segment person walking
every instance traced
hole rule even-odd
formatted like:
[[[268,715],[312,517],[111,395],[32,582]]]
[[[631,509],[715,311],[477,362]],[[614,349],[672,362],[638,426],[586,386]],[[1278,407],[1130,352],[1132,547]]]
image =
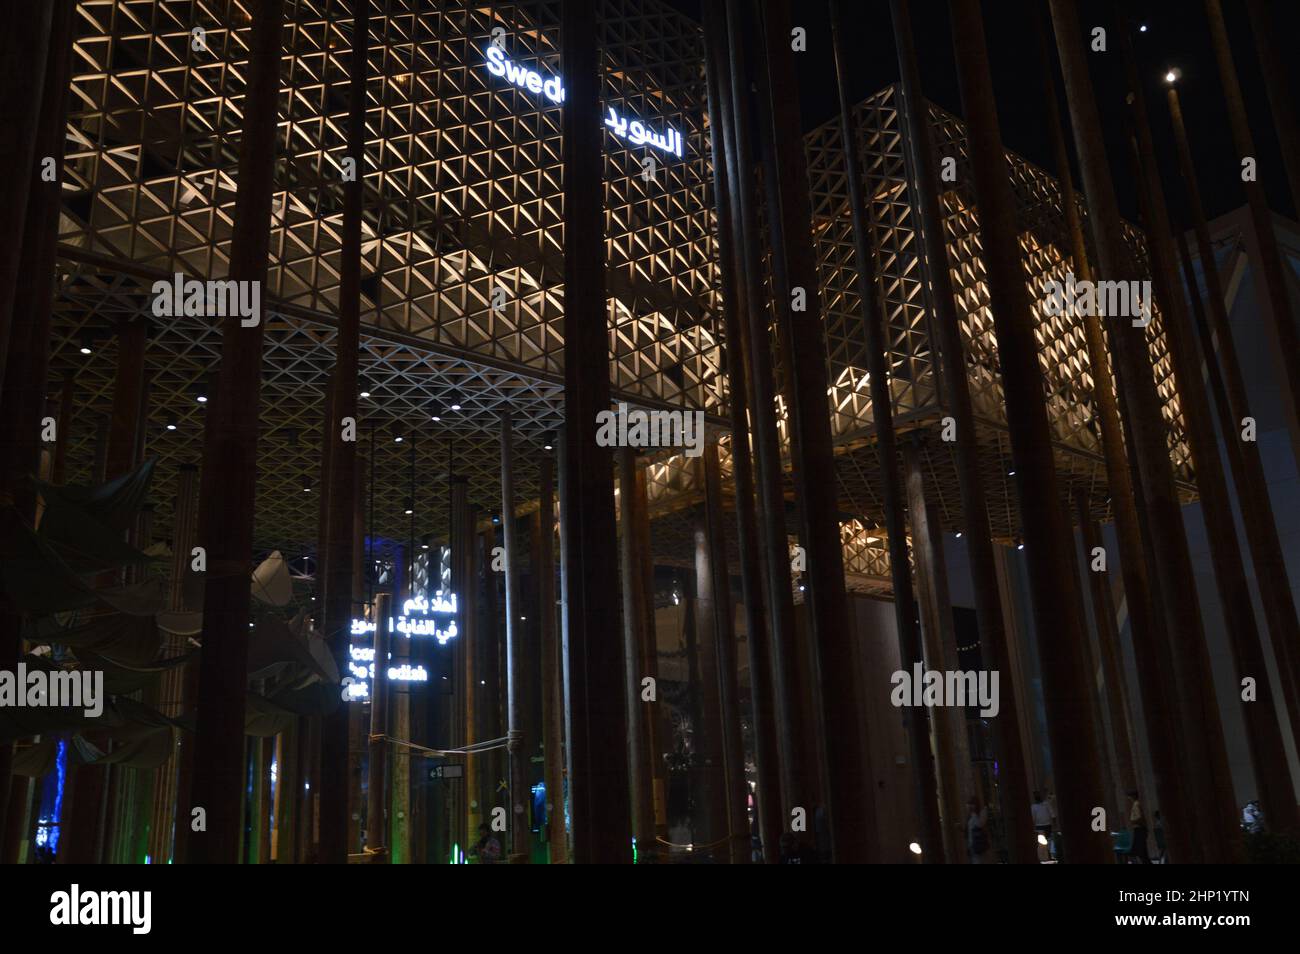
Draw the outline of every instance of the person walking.
[[[1137,790],[1130,790],[1127,794],[1130,801],[1129,821],[1132,832],[1132,845],[1128,854],[1142,864],[1150,864],[1147,845],[1148,829],[1147,823]]]
[[[967,845],[971,864],[986,864],[991,863],[990,850],[991,844],[988,832],[988,822],[987,809],[983,807],[977,797],[972,796],[968,802],[967,837]]]

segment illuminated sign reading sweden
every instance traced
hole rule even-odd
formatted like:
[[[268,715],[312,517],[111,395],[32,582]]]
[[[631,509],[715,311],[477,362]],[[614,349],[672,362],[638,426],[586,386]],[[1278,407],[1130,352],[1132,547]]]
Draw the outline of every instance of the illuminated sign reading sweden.
[[[564,102],[565,90],[559,77],[544,77],[537,72],[520,66],[507,58],[502,49],[494,45],[489,45],[486,50],[485,64],[488,71],[531,93],[544,95],[549,101],[557,105]],[[604,123],[616,136],[627,140],[635,146],[648,145],[679,158],[683,157],[683,140],[681,134],[669,127],[662,133],[656,133],[649,129],[640,121],[620,117],[614,107],[610,106]]]

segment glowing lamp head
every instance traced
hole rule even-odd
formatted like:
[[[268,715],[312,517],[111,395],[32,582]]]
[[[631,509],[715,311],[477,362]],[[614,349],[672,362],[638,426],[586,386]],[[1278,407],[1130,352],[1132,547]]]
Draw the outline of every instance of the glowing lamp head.
[[[920,856],[922,853],[922,849],[918,842],[913,841],[909,845],[909,851],[915,855]]]
[[[1173,85],[1180,79],[1180,72],[1176,69],[1169,69],[1164,76],[1164,82],[1168,85]]]

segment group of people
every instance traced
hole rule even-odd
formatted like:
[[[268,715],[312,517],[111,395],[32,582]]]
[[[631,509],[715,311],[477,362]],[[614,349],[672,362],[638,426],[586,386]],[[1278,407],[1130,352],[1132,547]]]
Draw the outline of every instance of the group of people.
[[[988,811],[978,797],[972,796],[968,802],[968,814],[966,825],[967,849],[971,864],[984,864],[993,863],[992,842],[989,831]],[[1055,810],[1039,791],[1034,791],[1031,811],[1034,827],[1038,841],[1039,860],[1045,863],[1049,858],[1049,847],[1055,823]]]
[[[973,795],[968,801],[968,816],[966,824],[967,848],[971,864],[991,863],[991,840],[989,835],[987,808]],[[1031,816],[1037,842],[1039,861],[1045,864],[1058,854],[1053,841],[1056,825],[1056,813],[1050,797],[1035,790],[1031,807]],[[1151,864],[1148,847],[1149,825],[1137,790],[1130,790],[1127,794],[1129,802],[1128,825],[1132,835],[1127,856],[1138,863]],[[1258,803],[1250,803],[1244,815],[1244,825],[1251,826],[1258,814]],[[1164,840],[1160,812],[1155,812],[1157,845],[1163,855]]]

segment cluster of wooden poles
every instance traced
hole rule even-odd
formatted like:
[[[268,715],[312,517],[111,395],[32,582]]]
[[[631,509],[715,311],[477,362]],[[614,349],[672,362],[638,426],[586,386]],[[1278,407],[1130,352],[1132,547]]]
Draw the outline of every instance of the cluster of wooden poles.
[[[701,741],[720,855],[736,863],[750,860],[742,720],[753,728],[759,835],[768,862],[799,814],[823,818],[835,861],[871,861],[882,857],[868,739],[859,715],[868,686],[854,660],[837,508],[825,355],[788,0],[705,0],[704,30],[740,574],[753,707],[742,717],[716,444],[702,462],[705,502],[696,554],[697,606],[707,619],[699,656],[709,719]],[[1109,585],[1092,575],[1105,692],[1097,698],[1072,527],[1072,508],[1091,548],[1100,530],[1056,471],[1033,313],[978,0],[951,0],[954,47],[967,126],[967,150],[1002,375],[1063,838],[1070,861],[1109,861],[1111,843],[1092,828],[1093,809],[1136,785],[1134,699],[1141,705],[1156,789],[1175,861],[1227,861],[1241,857],[1224,737],[1163,419],[1145,333],[1124,320],[1086,319],[1087,344],[1140,686],[1125,694]],[[664,835],[654,795],[665,731],[640,692],[656,666],[643,463],[620,449],[622,552],[614,494],[615,452],[596,443],[596,414],[610,407],[602,170],[596,2],[562,0],[566,422],[559,458],[561,627],[544,611],[535,655],[525,652],[520,626],[511,421],[502,420],[506,710],[503,725],[488,724],[486,696],[469,691],[459,711],[443,713],[454,743],[507,738],[512,859],[526,859],[527,742],[519,695],[540,657],[546,782],[553,805],[567,780],[569,831],[552,828],[552,851],[580,862],[626,862]],[[1256,444],[1235,439],[1249,410],[1174,86],[1168,93],[1205,292],[1202,296],[1186,241],[1170,222],[1128,23],[1117,40],[1130,94],[1125,109],[1161,326],[1169,342],[1238,677],[1256,679],[1259,701],[1243,704],[1257,789],[1272,828],[1295,831],[1298,821],[1280,720],[1300,739],[1300,630]],[[175,787],[152,795],[177,807],[177,861],[234,862],[242,855],[247,758],[244,730],[262,329],[227,320],[217,390],[207,415],[202,467],[181,480],[192,501],[177,529],[207,549],[201,654],[185,688],[198,726]],[[42,157],[63,158],[74,3],[33,4],[5,38],[4,108],[17,133],[4,141],[4,218],[17,241],[0,247],[0,436],[5,528],[36,519],[29,480],[39,458],[60,190],[37,175]],[[905,0],[891,0],[906,139],[942,381],[956,425],[955,455],[984,664],[1003,673],[1002,712],[993,725],[1009,860],[1034,861],[1025,758],[951,271],[938,164]],[[857,269],[902,668],[942,654],[911,609],[918,589],[925,617],[937,565],[919,465],[901,475],[891,410],[888,348],[837,4],[831,6]],[[340,425],[357,411],[363,191],[361,175],[344,182],[339,328],[325,424],[320,557],[323,632],[346,672],[350,621],[359,611],[359,451]],[[1078,278],[1119,281],[1141,278],[1145,266],[1126,247],[1075,4],[1049,0],[1082,189],[1075,195],[1046,29],[1041,25],[1044,100]],[[284,0],[255,0],[228,278],[263,282],[267,275]],[[358,844],[356,707],[341,706],[298,740],[298,782],[312,772],[319,795],[299,811],[297,859],[344,863]],[[965,765],[921,708],[907,722],[919,843],[925,861],[962,860],[951,832]],[[126,324],[101,477],[126,473],[139,458],[144,404],[144,326]],[[1289,414],[1300,391],[1300,351],[1277,244],[1259,183],[1244,182],[1271,317],[1283,346]],[[66,838],[79,861],[101,859],[114,775],[90,765],[75,778]],[[1300,199],[1294,120],[1261,2],[1249,3],[1294,195]],[[358,3],[352,38],[348,150],[363,165],[370,3]],[[1204,0],[1238,155],[1255,155],[1218,0]],[[1233,480],[1280,678],[1270,680],[1229,499]],[[453,580],[475,579],[471,510],[453,482]],[[543,464],[539,604],[552,608],[550,459]],[[483,777],[450,809],[462,847],[487,806]],[[796,535],[807,554],[805,626],[797,626],[786,534]],[[0,749],[0,809],[24,794],[7,745]],[[776,396],[787,409],[794,514],[787,511]],[[12,668],[21,649],[15,612],[3,606],[1,667]],[[468,687],[486,661],[469,649],[455,668]],[[374,706],[371,737],[387,737],[386,707]],[[183,824],[196,806],[207,813],[202,833]],[[915,591],[909,567],[908,530],[918,555]],[[1214,422],[1224,434],[1229,473],[1219,459]]]

